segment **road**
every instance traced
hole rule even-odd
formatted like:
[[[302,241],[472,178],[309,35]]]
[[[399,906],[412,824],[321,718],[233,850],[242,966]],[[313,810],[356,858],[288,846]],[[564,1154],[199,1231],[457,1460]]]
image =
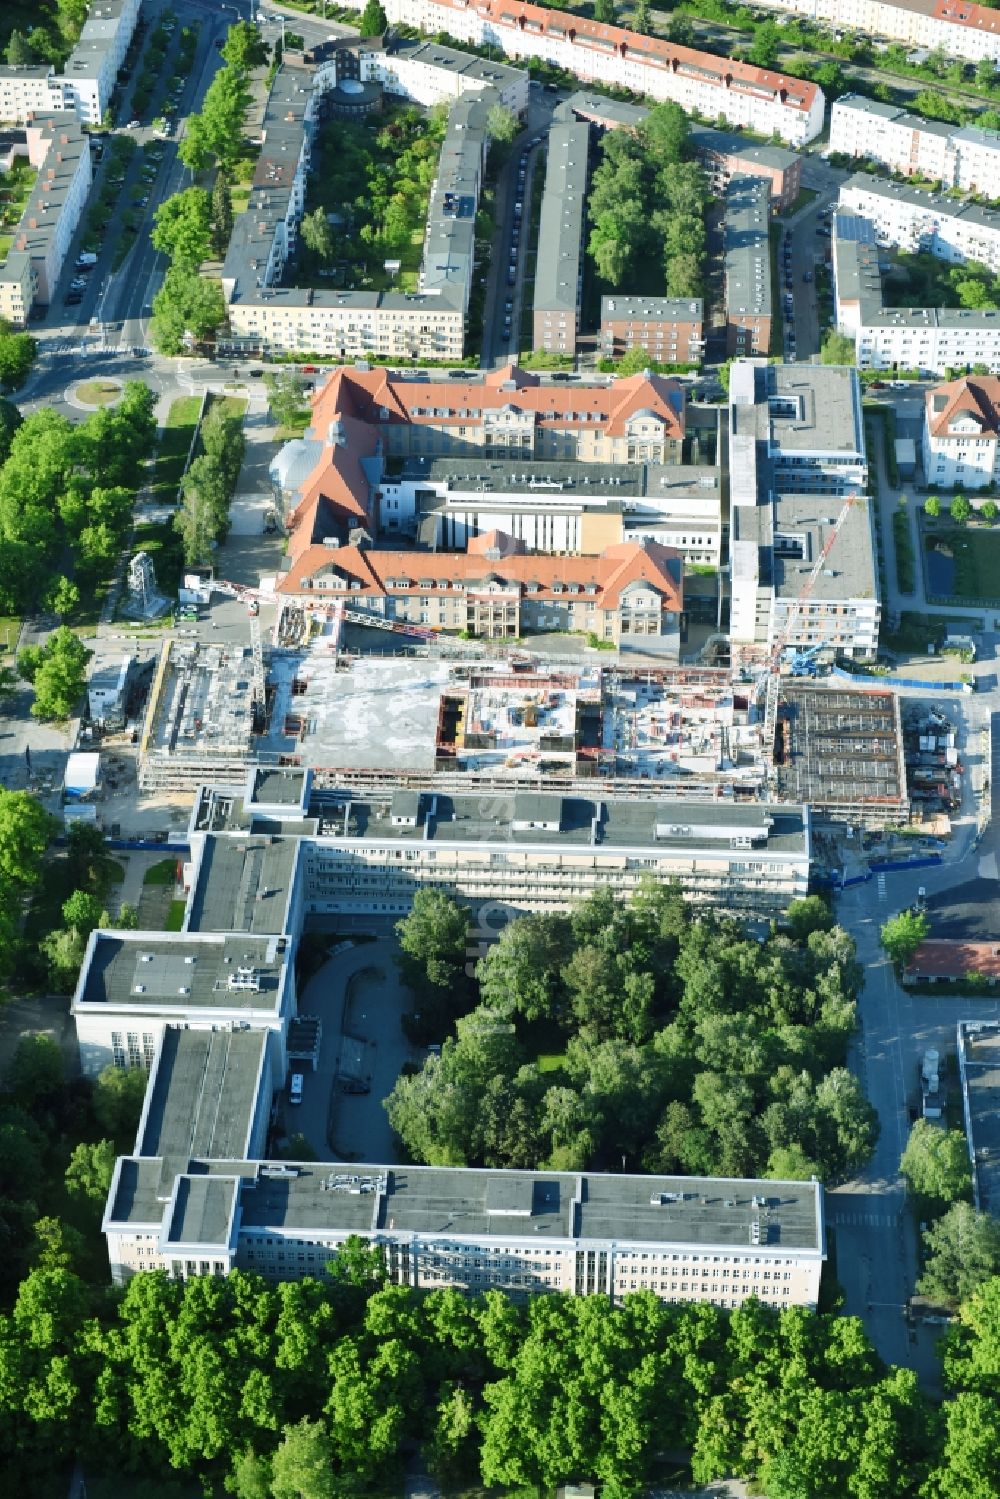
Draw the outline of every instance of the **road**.
[[[995,686],[1000,635],[979,635],[980,651],[974,670],[987,688],[970,698],[957,699],[955,693],[941,694],[937,706],[961,722],[959,753],[967,768],[965,801],[952,844],[942,866],[888,873],[838,894],[837,917],[855,939],[866,979],[859,1001],[859,1032],[849,1060],[879,1115],[880,1136],[871,1161],[855,1180],[827,1193],[827,1221],[835,1239],[838,1277],[846,1292],[846,1311],[860,1316],[883,1358],[915,1368],[928,1388],[935,1389],[938,1371],[934,1348],[938,1329],[909,1327],[902,1312],[917,1275],[917,1229],[908,1210],[898,1167],[910,1130],[909,1108],[916,1102],[918,1064],[924,1050],[932,1045],[946,1055],[954,1052],[957,1020],[1000,1017],[1000,1000],[994,998],[914,995],[900,988],[879,944],[879,928],[886,919],[915,902],[921,886],[932,896],[976,877],[997,881],[1000,828],[991,824],[976,847],[976,792],[993,774],[983,751],[983,729],[1000,706],[1000,695]],[[935,700],[932,683],[926,691],[902,693],[925,702]]]
[[[520,346],[520,326],[529,254],[529,235],[532,188],[536,173],[545,169],[545,141],[554,109],[564,96],[534,87],[530,89],[525,126],[512,143],[508,157],[498,175],[495,199],[495,230],[491,248],[484,303],[480,366],[487,368],[498,366],[517,356]],[[520,223],[516,277],[514,287],[507,284],[515,223]],[[520,221],[515,213],[521,157],[526,155],[525,179],[521,189],[523,203]],[[508,300],[512,303],[508,337],[504,336]],[[531,143],[541,137],[537,147]]]

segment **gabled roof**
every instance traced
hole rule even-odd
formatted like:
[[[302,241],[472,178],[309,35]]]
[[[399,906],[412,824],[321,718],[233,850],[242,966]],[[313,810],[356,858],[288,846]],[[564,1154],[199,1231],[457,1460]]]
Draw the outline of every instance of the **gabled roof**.
[[[980,424],[980,436],[996,438],[1000,435],[1000,379],[993,376],[968,376],[933,387],[926,397],[926,421],[931,436],[937,438],[947,437],[952,426],[964,417],[972,417]]]
[[[681,553],[653,542],[642,544],[628,542],[609,547],[601,555],[563,556],[512,554],[496,559],[475,553],[429,553],[315,545],[303,549],[276,588],[284,596],[308,592],[311,581],[322,574],[340,573],[341,586],[316,590],[316,602],[327,596],[379,597],[389,593],[442,594],[461,584],[484,583],[492,577],[521,592],[531,585],[533,598],[564,598],[568,585],[596,585],[598,607],[617,608],[622,592],[634,583],[646,583],[661,594],[663,609],[677,612],[682,608],[683,593]]]
[[[475,378],[416,380],[381,368],[369,370],[338,368],[313,400],[313,427],[321,437],[347,415],[374,425],[402,423],[415,425],[472,424],[507,408],[533,415],[537,425],[553,430],[600,429],[613,437],[624,435],[629,419],[644,409],[665,424],[670,439],[682,440],[685,427],[684,391],[677,381],[657,375],[639,374],[609,383],[545,382],[536,374],[509,364]]]

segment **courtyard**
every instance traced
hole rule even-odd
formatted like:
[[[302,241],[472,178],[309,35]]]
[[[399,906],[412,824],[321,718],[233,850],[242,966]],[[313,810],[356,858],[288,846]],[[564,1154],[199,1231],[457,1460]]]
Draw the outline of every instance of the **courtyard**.
[[[306,1072],[301,1105],[284,1104],[285,1132],[303,1134],[319,1159],[397,1162],[400,1150],[383,1105],[405,1063],[420,1067],[426,1053],[410,1045],[401,1027],[401,1016],[412,1007],[413,996],[400,980],[395,958],[398,947],[394,935],[332,944],[333,953],[308,980],[299,999],[299,1014],[319,1017],[322,1027],[318,1069]]]

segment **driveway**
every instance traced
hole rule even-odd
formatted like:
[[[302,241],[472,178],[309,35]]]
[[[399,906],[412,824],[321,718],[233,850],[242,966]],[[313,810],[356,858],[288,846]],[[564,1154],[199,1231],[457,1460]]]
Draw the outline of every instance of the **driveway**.
[[[413,1006],[413,996],[400,981],[395,961],[398,945],[394,937],[386,937],[337,953],[309,980],[299,1000],[299,1013],[320,1016],[323,1028],[318,1071],[306,1075],[303,1104],[286,1112],[286,1128],[303,1132],[321,1159],[334,1159],[392,1163],[398,1159],[397,1144],[382,1103],[392,1089],[405,1062],[421,1065],[426,1053],[409,1045],[400,1025],[400,1016]],[[343,1093],[337,1075],[351,1077],[370,1086],[368,1094]]]

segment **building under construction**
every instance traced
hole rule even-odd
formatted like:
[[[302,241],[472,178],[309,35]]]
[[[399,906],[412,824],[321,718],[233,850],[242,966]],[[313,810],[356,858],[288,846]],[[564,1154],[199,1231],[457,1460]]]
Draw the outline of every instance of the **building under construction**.
[[[463,770],[470,772],[533,771],[543,776],[588,776],[612,770],[613,758],[603,747],[603,712],[600,674],[596,670],[559,672],[501,671],[470,674],[467,680],[452,683],[441,693],[435,747],[436,771]]]
[[[258,631],[254,631],[250,646],[187,644],[167,640],[164,644],[151,689],[140,741],[137,783],[143,791],[191,790],[206,781],[242,780],[247,766],[255,757],[255,733],[263,727],[265,701],[263,664]]]
[[[908,820],[909,808],[899,699],[890,690],[818,687],[789,680],[779,683],[774,752],[776,789],[780,800],[811,805],[816,811],[873,827],[900,824]]]

